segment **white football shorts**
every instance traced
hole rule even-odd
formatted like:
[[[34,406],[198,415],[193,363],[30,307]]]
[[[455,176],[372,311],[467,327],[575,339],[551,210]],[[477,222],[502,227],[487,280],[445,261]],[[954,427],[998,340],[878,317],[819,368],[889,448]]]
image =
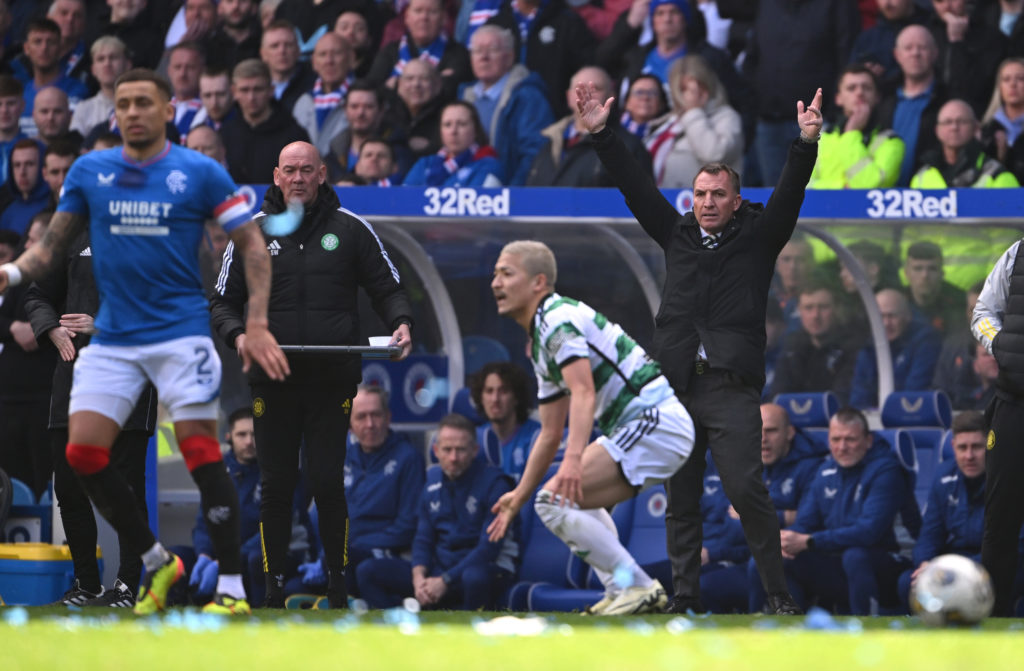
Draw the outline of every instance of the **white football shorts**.
[[[119,346],[93,343],[82,349],[75,364],[69,409],[69,414],[84,410],[98,413],[110,418],[122,427],[130,414],[147,382],[151,381],[157,389],[158,399],[168,411],[172,421],[217,419],[221,378],[221,363],[211,338],[207,336],[188,336],[168,341],[144,345]]]
[[[670,478],[686,461],[692,452],[695,436],[694,426],[691,417],[680,401],[673,395],[644,410],[633,419],[618,426],[610,436],[600,436],[597,440],[620,467],[624,476],[629,483],[640,490],[659,484]]]

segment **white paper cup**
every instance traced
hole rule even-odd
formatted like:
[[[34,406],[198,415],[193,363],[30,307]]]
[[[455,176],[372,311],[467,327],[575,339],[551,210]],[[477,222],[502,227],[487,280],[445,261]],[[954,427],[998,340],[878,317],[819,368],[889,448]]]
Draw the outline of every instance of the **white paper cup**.
[[[372,336],[368,338],[370,346],[377,347],[385,347],[389,345],[391,341],[391,336]]]

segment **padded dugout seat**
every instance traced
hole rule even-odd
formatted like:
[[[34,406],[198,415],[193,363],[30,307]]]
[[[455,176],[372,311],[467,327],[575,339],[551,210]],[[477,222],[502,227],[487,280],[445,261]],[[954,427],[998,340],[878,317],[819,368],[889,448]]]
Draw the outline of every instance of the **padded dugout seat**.
[[[881,422],[887,428],[900,428],[912,437],[918,466],[915,493],[920,507],[925,505],[937,466],[941,460],[941,450],[952,421],[952,407],[948,397],[942,390],[894,392],[887,397],[882,407]]]

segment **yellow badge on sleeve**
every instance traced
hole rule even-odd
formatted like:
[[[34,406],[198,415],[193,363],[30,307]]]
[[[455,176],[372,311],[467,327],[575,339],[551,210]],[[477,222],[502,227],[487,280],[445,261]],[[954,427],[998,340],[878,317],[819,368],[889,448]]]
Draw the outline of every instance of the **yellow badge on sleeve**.
[[[262,417],[265,412],[266,408],[265,401],[260,397],[258,397],[253,400],[253,415],[258,418],[258,417]]]
[[[987,450],[992,450],[995,445],[995,435],[994,430],[990,430],[987,437],[987,441],[986,446]]]

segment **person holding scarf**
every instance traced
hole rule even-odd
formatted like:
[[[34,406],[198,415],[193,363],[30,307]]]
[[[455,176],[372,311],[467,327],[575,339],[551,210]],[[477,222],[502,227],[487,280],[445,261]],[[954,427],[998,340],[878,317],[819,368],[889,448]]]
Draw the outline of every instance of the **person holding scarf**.
[[[473,80],[468,52],[465,47],[444,34],[444,14],[441,0],[412,0],[405,11],[404,18],[406,32],[399,41],[390,43],[380,49],[367,77],[370,83],[395,88],[405,65],[415,58],[429,60],[441,74],[444,100],[455,99],[459,84]]]
[[[498,176],[502,170],[493,148],[487,144],[486,134],[473,105],[464,101],[454,101],[445,106],[441,115],[441,136],[442,148],[437,154],[422,158],[414,164],[403,183],[407,186],[459,186],[496,187],[502,185]]]
[[[354,55],[352,47],[341,37],[335,33],[329,32],[322,36],[315,45],[312,57],[312,67],[317,76],[310,93],[314,101],[316,130],[316,146],[319,153],[325,156],[330,150],[330,140],[348,126],[344,105],[348,90],[354,80],[352,70]]]

